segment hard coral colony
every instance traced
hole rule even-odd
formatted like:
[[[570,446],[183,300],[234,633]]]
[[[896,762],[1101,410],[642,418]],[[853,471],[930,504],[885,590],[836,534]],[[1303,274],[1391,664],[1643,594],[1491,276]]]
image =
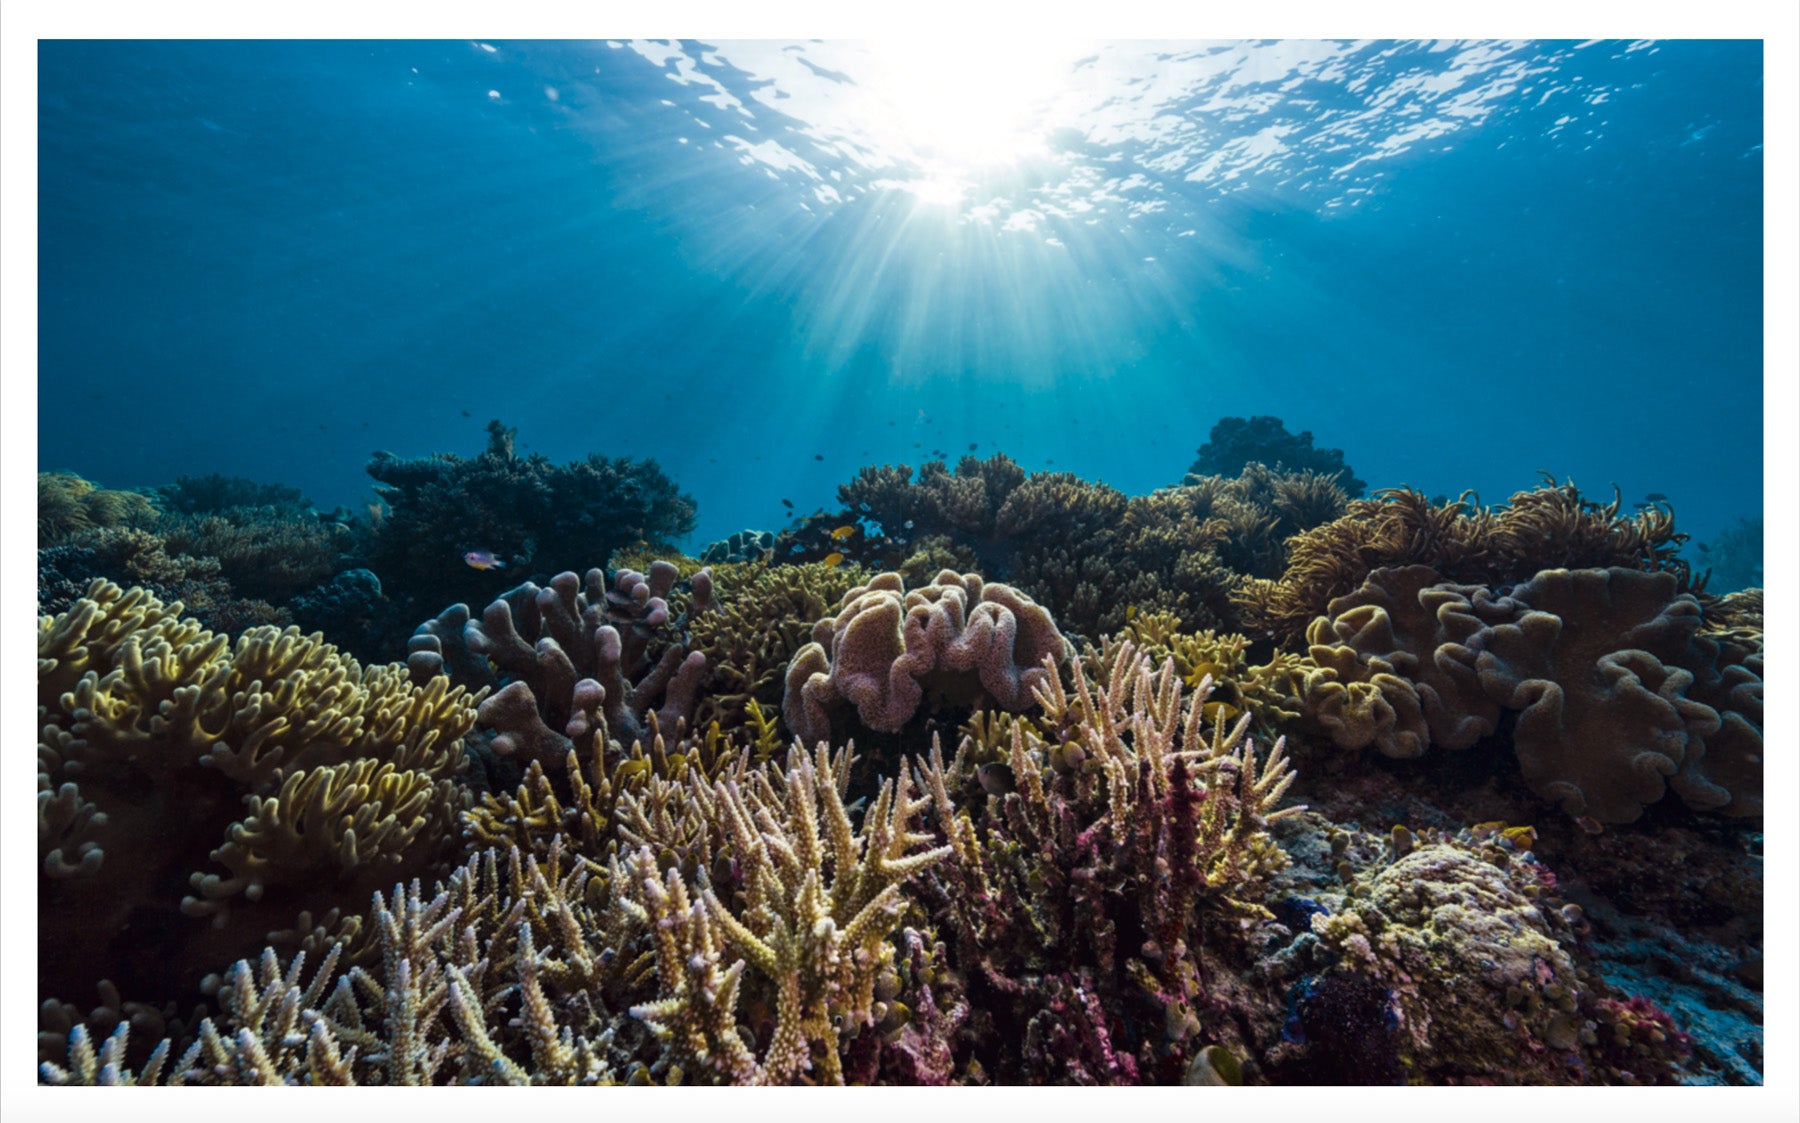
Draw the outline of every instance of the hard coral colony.
[[[39,1080],[53,1084],[1186,1084],[1760,1082],[1761,599],[1711,597],[1680,560],[1671,510],[1595,503],[1554,479],[1495,508],[1364,488],[1334,451],[1259,417],[1221,425],[1182,484],[1134,498],[1065,473],[1028,472],[1006,457],[865,468],[839,490],[843,508],[709,546],[703,564],[666,546],[692,524],[693,506],[652,464],[519,458],[498,422],[481,457],[376,458],[387,512],[324,525],[284,492],[214,477],[151,496],[40,476],[39,775]],[[255,526],[292,526],[296,565],[278,573],[254,560]],[[321,624],[313,631],[227,609],[242,598]],[[506,568],[462,565],[467,550],[487,551]]]

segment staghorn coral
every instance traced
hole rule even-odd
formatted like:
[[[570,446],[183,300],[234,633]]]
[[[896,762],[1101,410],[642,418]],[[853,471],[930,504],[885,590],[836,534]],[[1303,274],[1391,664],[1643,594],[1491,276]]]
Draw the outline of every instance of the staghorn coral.
[[[317,943],[323,929],[352,934],[369,891],[399,870],[422,871],[438,859],[464,797],[452,778],[462,763],[460,739],[473,723],[475,699],[441,679],[415,688],[398,665],[365,667],[296,629],[252,628],[232,643],[145,592],[97,580],[69,613],[39,619],[39,986],[44,994],[90,993],[100,978],[154,1007],[186,999],[204,973],[272,939]]]
[[[652,979],[645,931],[637,915],[609,896],[585,868],[563,869],[558,846],[543,858],[489,849],[475,855],[427,894],[416,880],[376,894],[370,916],[377,953],[367,964],[348,965],[339,944],[328,945],[307,982],[305,951],[285,964],[267,949],[254,966],[242,959],[228,972],[218,994],[222,1012],[201,1022],[191,1042],[161,1041],[134,1072],[124,1062],[131,1027],[122,1023],[96,1052],[86,1026],[72,1031],[67,1065],[44,1063],[40,1078],[51,1084],[302,1085],[550,1084],[581,1085],[642,1081],[655,1050],[647,1035],[616,1016],[623,1006],[646,995]],[[640,873],[628,860],[610,871],[621,883]]]
[[[1761,815],[1761,653],[1698,635],[1702,610],[1693,596],[1679,593],[1676,575],[1617,568],[1602,570],[1546,570],[1511,592],[1526,610],[1514,623],[1499,623],[1473,635],[1465,648],[1447,647],[1443,653],[1474,672],[1491,700],[1521,712],[1512,737],[1526,785],[1543,798],[1557,801],[1569,814],[1614,823],[1632,822],[1671,786],[1689,806],[1733,816]]]
[[[630,1009],[665,1047],[653,1074],[672,1066],[736,1083],[843,1082],[841,1050],[846,1042],[884,1020],[888,1004],[876,997],[877,978],[893,970],[894,950],[887,938],[905,910],[904,884],[948,855],[949,848],[920,849],[931,838],[913,827],[927,800],[913,797],[906,774],[883,783],[858,832],[851,824],[840,786],[850,774],[850,750],[831,755],[822,744],[812,756],[796,745],[785,774],[772,764],[749,776],[715,781],[710,793],[730,842],[731,887],[722,893],[703,874],[696,885],[676,867],[621,886],[653,933],[660,997]],[[639,850],[639,870],[651,868],[650,849]]]
[[[1327,614],[1314,620],[1307,633],[1313,667],[1306,672],[1302,690],[1307,716],[1342,749],[1358,749],[1373,744],[1387,757],[1417,758],[1431,745],[1464,750],[1497,729],[1501,706],[1486,694],[1462,647],[1483,628],[1516,620],[1522,607],[1508,598],[1494,598],[1487,588],[1446,583],[1427,565],[1373,570],[1358,590],[1330,602]]]
[[[1672,510],[1654,506],[1624,517],[1618,495],[1606,505],[1583,499],[1572,481],[1558,486],[1548,475],[1544,486],[1514,494],[1506,505],[1484,508],[1468,492],[1455,501],[1432,501],[1414,489],[1383,489],[1370,498],[1353,500],[1342,517],[1301,533],[1288,543],[1288,565],[1279,580],[1250,579],[1232,594],[1247,633],[1265,632],[1282,642],[1295,642],[1334,599],[1354,591],[1375,568],[1430,565],[1445,581],[1484,585],[1499,591],[1544,569],[1617,566],[1674,574],[1684,592],[1693,586],[1688,564],[1677,553],[1688,536],[1676,532]]]
[[[651,461],[597,456],[558,466],[541,456],[521,457],[514,452],[511,432],[495,421],[489,424],[490,447],[474,459],[442,454],[407,461],[381,452],[366,466],[389,510],[371,535],[364,563],[376,573],[404,619],[417,620],[449,601],[477,604],[490,600],[499,581],[493,572],[470,569],[461,558],[470,549],[486,549],[516,570],[540,573],[575,572],[635,541],[657,548],[693,530],[695,504]]]
[[[1157,671],[1127,640],[1114,647],[1095,682],[1076,660],[1072,693],[1052,674],[1037,691],[1044,715],[1037,723],[1015,722],[1003,783],[989,786],[996,765],[982,766],[986,801],[958,802],[971,785],[973,738],[965,737],[948,766],[937,746],[917,768],[953,856],[924,878],[920,892],[945,926],[976,1017],[980,1066],[1000,1082],[1175,1083],[1206,1046],[1235,1041],[1234,999],[1212,981],[1242,924],[1270,916],[1260,901],[1271,876],[1287,862],[1266,828],[1300,809],[1276,809],[1291,780],[1279,742],[1260,765],[1243,717],[1228,735],[1219,721],[1208,736],[1203,689],[1185,699],[1171,660]]]
[[[805,745],[830,739],[834,711],[851,705],[867,728],[888,732],[899,731],[927,699],[961,705],[985,698],[1015,712],[1029,705],[1031,693],[1046,673],[1039,664],[1047,656],[1053,665],[1067,657],[1068,647],[1048,612],[1009,586],[945,570],[929,585],[905,593],[899,573],[882,573],[843,595],[835,615],[822,618],[812,627],[813,640],[797,653],[788,667],[782,709],[787,725]]]

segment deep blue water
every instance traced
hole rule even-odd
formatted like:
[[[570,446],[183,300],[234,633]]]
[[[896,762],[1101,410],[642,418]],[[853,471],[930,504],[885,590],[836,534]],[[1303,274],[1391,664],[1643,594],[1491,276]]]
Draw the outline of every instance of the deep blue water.
[[[489,417],[517,426],[522,447],[562,462],[592,453],[654,457],[700,505],[693,549],[740,528],[782,526],[784,497],[811,511],[862,465],[996,451],[1138,492],[1178,482],[1220,416],[1273,413],[1336,448],[1368,483],[1501,500],[1548,469],[1600,497],[1664,492],[1699,539],[1762,510],[1762,56],[1757,42],[1116,44],[1076,49],[1032,75],[1050,102],[1012,133],[942,138],[1005,99],[1004,84],[943,104],[985,60],[939,60],[924,93],[854,44],[457,43],[45,42],[40,49],[40,465],[127,487],[215,471],[298,486],[323,507],[361,503],[371,451],[479,453]],[[928,98],[900,130],[879,126],[884,112]]]

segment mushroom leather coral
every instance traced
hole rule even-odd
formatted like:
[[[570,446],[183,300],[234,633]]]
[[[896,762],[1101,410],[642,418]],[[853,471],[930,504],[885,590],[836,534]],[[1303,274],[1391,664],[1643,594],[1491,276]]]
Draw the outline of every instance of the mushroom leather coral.
[[[1454,656],[1483,627],[1515,620],[1521,608],[1512,600],[1494,597],[1485,587],[1448,584],[1428,565],[1375,569],[1355,592],[1331,600],[1327,615],[1316,618],[1308,630],[1311,658],[1319,667],[1307,675],[1305,694],[1309,711],[1342,748],[1359,748],[1372,742],[1389,757],[1414,758],[1431,745],[1463,749],[1496,731],[1501,705],[1486,695],[1470,662]]]
[[[1061,662],[1069,648],[1048,611],[1010,586],[944,570],[928,585],[906,593],[899,573],[883,573],[845,594],[835,615],[816,622],[812,641],[797,653],[787,673],[782,715],[792,731],[808,746],[830,738],[832,708],[853,704],[863,724],[877,731],[896,732],[915,714],[928,689],[974,700],[983,695],[1015,713],[1031,705],[1032,692],[1048,675],[1040,664],[1046,655]]]
[[[1558,801],[1568,813],[1614,823],[1632,822],[1671,785],[1693,807],[1743,815],[1761,813],[1761,695],[1760,656],[1718,668],[1719,643],[1695,640],[1702,609],[1692,595],[1677,595],[1676,575],[1615,568],[1600,570],[1546,570],[1511,593],[1529,609],[1514,623],[1489,628],[1474,636],[1461,658],[1476,671],[1487,694],[1502,705],[1522,710],[1513,737],[1525,782],[1541,796]],[[1707,697],[1725,707],[1728,718],[1694,694],[1696,667],[1713,688]],[[1708,746],[1716,742],[1720,751],[1708,767]]]

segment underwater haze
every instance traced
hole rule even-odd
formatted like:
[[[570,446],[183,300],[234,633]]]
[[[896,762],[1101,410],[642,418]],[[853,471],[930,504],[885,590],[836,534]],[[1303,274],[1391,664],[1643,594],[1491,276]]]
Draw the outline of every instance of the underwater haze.
[[[591,454],[653,458],[698,505],[689,552],[746,527],[772,530],[835,499],[860,466],[1007,453],[1029,471],[1065,470],[1137,494],[1178,483],[1220,418],[1269,415],[1335,449],[1368,485],[1501,501],[1549,472],[1601,500],[1665,495],[1699,542],[1762,514],[1762,56],[1759,42],[786,43],[782,42],[43,42],[40,47],[40,470],[71,470],[106,487],[144,487],[214,472],[296,487],[321,508],[363,506],[371,454],[481,453],[492,418],[517,429],[520,449],[563,462]]]

